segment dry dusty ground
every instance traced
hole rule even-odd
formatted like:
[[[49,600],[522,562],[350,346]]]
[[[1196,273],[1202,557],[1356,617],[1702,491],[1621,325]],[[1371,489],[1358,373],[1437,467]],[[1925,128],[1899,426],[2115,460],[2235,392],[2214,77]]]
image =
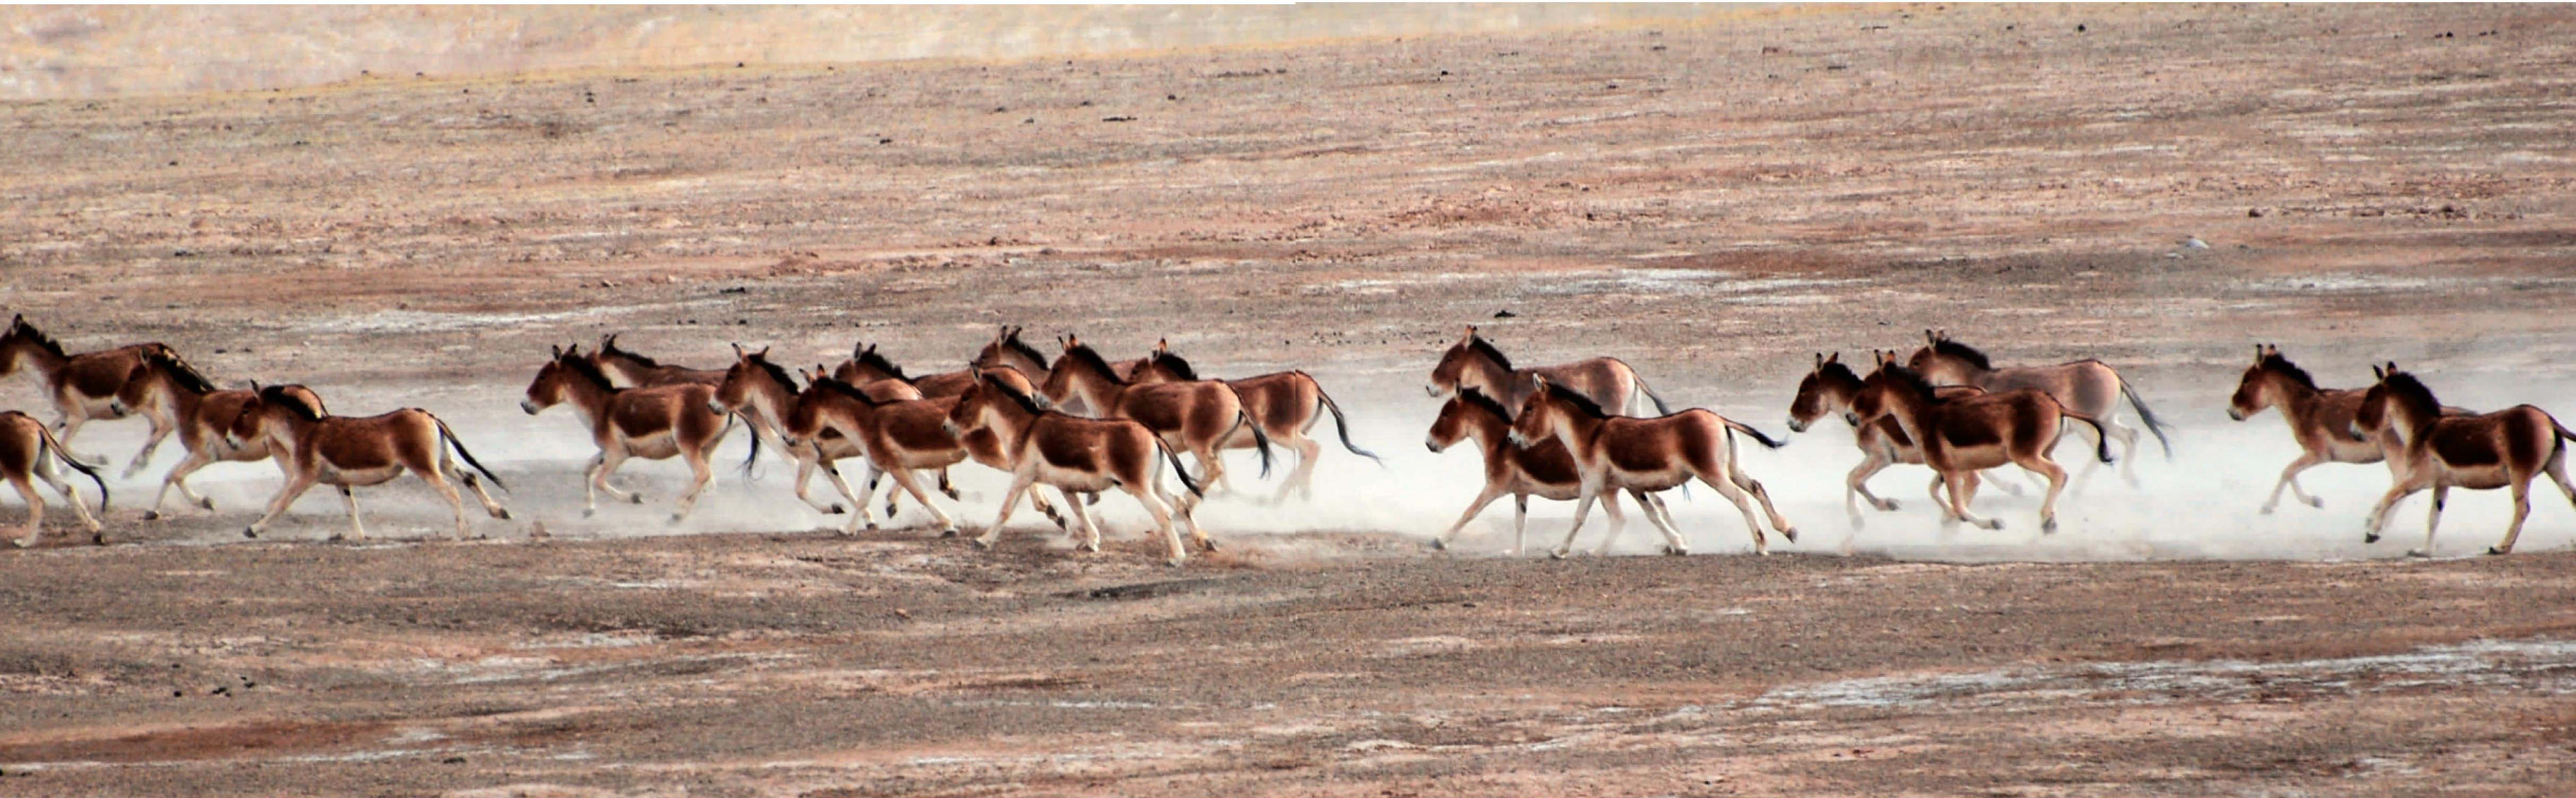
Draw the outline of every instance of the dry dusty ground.
[[[78,348],[166,340],[220,378],[306,381],[346,413],[417,404],[448,418],[513,481],[517,522],[479,522],[498,542],[431,543],[444,513],[404,486],[368,494],[379,543],[323,545],[340,508],[318,492],[266,542],[232,534],[272,481],[253,465],[206,477],[225,512],[143,523],[148,480],[121,480],[105,549],[61,542],[0,558],[0,794],[1423,794],[2566,795],[2576,782],[2576,620],[2569,510],[2546,491],[2519,555],[2406,563],[2351,539],[2376,471],[2347,466],[2327,511],[2247,512],[2289,451],[2273,425],[2213,422],[2251,341],[2275,341],[2337,385],[2374,357],[2410,364],[2460,404],[2550,406],[2576,378],[2576,225],[2576,13],[2556,7],[1911,8],[1788,10],[1729,26],[1446,38],[1030,63],[782,66],[457,82],[392,78],[306,91],[0,106],[0,300]],[[1156,566],[1128,517],[1105,555],[1079,556],[1031,524],[990,555],[910,529],[833,538],[768,482],[725,481],[680,536],[643,509],[577,522],[571,421],[515,414],[516,391],[546,346],[623,330],[630,345],[708,364],[738,339],[819,361],[864,337],[924,371],[950,368],[1003,321],[1135,349],[1159,335],[1221,374],[1304,366],[1346,397],[1389,469],[1334,461],[1318,503],[1210,508],[1226,550],[1176,572]],[[2013,535],[1940,532],[1917,503],[1858,534],[1839,519],[1837,437],[1754,458],[1809,535],[1761,559],[1705,492],[1684,516],[1707,557],[1510,561],[1490,520],[1460,556],[1421,551],[1473,486],[1470,464],[1410,449],[1430,411],[1416,386],[1439,348],[1474,321],[1531,362],[1616,353],[1684,403],[1715,406],[1771,428],[1811,350],[1906,346],[1921,327],[1946,326],[2014,361],[2106,357],[2184,426],[2176,461],[2144,457],[2142,488],[2102,482],[2051,541],[2028,536],[2029,499],[1995,498]],[[2475,552],[2497,530],[2496,495],[2458,500],[2443,554]],[[123,456],[139,437],[130,421],[84,433],[81,448]],[[667,499],[675,471],[663,463],[633,477]],[[13,375],[0,402],[32,407],[37,392]]]

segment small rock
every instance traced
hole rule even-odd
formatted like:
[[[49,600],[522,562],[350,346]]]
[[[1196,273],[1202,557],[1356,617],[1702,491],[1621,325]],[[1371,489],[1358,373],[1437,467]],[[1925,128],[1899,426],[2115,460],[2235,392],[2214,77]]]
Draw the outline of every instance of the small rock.
[[[2075,32],[2082,33],[2087,31],[2086,25],[2079,23],[2075,28]]]
[[[2187,248],[2194,249],[2208,249],[2209,245],[2204,241],[2194,236],[2185,238],[2182,242],[2182,245]]]
[[[2249,208],[2246,215],[2250,218],[2260,218],[2265,216],[2265,212],[2259,208]]]
[[[1514,318],[1519,315],[1508,309],[1504,309],[1498,311],[1493,314],[1493,318]]]

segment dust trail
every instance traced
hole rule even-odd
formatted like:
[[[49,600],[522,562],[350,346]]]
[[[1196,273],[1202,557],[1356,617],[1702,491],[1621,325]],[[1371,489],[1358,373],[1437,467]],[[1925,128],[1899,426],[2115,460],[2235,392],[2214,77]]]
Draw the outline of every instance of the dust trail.
[[[2222,406],[2234,372],[2185,381],[2196,390],[2152,393],[2147,399],[2175,424],[2176,457],[2168,462],[2149,443],[2132,487],[2105,465],[2060,500],[2061,530],[2044,536],[2036,525],[2039,491],[2012,468],[2005,478],[2025,487],[2020,497],[1988,487],[1977,497],[1977,512],[2006,520],[2000,532],[1942,524],[1925,493],[1931,472],[1919,466],[1892,466],[1871,480],[1872,490],[1901,504],[1893,513],[1864,508],[1857,528],[1843,509],[1843,476],[1859,459],[1847,427],[1830,419],[1793,436],[1784,425],[1787,385],[1703,403],[1793,442],[1781,451],[1743,445],[1744,462],[1802,534],[1794,545],[1773,539],[1774,551],[1878,554],[1915,561],[2079,561],[2196,558],[2321,560],[2395,557],[2421,543],[2428,497],[2419,495],[2398,506],[2380,543],[2361,543],[2362,515],[2388,484],[2386,466],[2331,464],[2308,470],[2301,483],[2327,505],[2318,510],[2285,498],[2274,515],[2256,511],[2280,471],[2297,453],[2275,411],[2241,423],[2226,420]],[[748,483],[738,471],[749,435],[737,430],[718,451],[716,480],[686,523],[666,522],[689,474],[680,461],[629,461],[618,483],[646,493],[643,506],[603,501],[597,518],[581,518],[580,470],[594,451],[575,417],[561,408],[533,418],[516,410],[516,384],[379,386],[334,392],[332,402],[351,411],[421,405],[449,420],[475,453],[509,480],[514,522],[475,518],[476,529],[505,539],[524,536],[532,521],[566,538],[801,531],[842,525],[847,517],[821,515],[791,498],[792,466],[765,455]],[[1385,372],[1363,375],[1319,374],[1351,414],[1353,440],[1385,457],[1384,467],[1343,451],[1325,421],[1314,432],[1325,445],[1310,499],[1267,504],[1296,462],[1283,450],[1270,480],[1260,480],[1250,452],[1228,455],[1236,493],[1212,499],[1198,518],[1215,535],[1256,535],[1275,558],[1327,554],[1295,543],[1297,535],[1367,530],[1427,540],[1449,526],[1481,487],[1480,456],[1466,443],[1434,455],[1422,443],[1440,403]],[[386,538],[445,534],[446,507],[409,478],[360,494],[372,529]],[[2504,491],[2456,491],[2444,517],[2437,555],[2472,556],[2498,540],[2511,512]],[[1694,553],[1744,553],[1752,547],[1740,514],[1711,490],[1666,498]],[[274,495],[274,465],[216,464],[190,482],[218,503],[226,530]],[[964,500],[934,499],[969,531],[990,523],[1007,480],[998,472],[968,462],[952,470]],[[2518,551],[2543,551],[2576,546],[2576,511],[2543,480],[2533,491],[2533,514]],[[2559,386],[2503,385],[2456,376],[2440,381],[2447,402],[2497,408],[2560,393]],[[1511,501],[1491,504],[1460,533],[1460,556],[1498,555],[1511,545]],[[335,495],[318,489],[306,495],[279,530],[290,539],[327,534],[346,522]],[[77,447],[124,461],[143,438],[141,423],[93,424]],[[1562,541],[1573,504],[1533,499],[1528,532],[1533,554]],[[1150,531],[1146,515],[1124,496],[1108,495],[1094,508],[1107,536],[1133,538]],[[113,482],[122,513],[142,507],[179,453],[172,441],[143,476]],[[1629,505],[1630,522],[1612,552],[1640,555],[1657,550],[1661,539]],[[1058,540],[1044,519],[1022,510],[1009,533]],[[1575,546],[1590,552],[1609,530],[1597,508]],[[910,501],[889,526],[926,531],[932,521]],[[2081,474],[2084,447],[2072,442],[2058,449],[2059,461]],[[811,491],[825,502],[840,501],[818,476]],[[1690,403],[1691,390],[1665,388],[1678,407]],[[862,468],[853,460],[843,469],[855,485]]]

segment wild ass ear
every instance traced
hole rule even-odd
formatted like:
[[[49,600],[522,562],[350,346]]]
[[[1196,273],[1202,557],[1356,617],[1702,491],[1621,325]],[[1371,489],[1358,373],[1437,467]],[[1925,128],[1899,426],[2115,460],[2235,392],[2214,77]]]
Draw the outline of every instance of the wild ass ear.
[[[1937,343],[1939,339],[1938,335],[1932,330],[1928,328],[1924,330],[1924,334],[1927,345]]]
[[[731,342],[730,344],[738,359],[740,359],[745,355],[745,351],[739,342]]]
[[[1815,363],[1818,367],[1822,365],[1827,361],[1823,352],[1815,352]]]
[[[2388,372],[2383,369],[2381,365],[2374,363],[2372,367],[2374,375],[2374,379],[2379,380],[2384,380]]]
[[[563,348],[559,345],[550,345],[553,359],[561,359],[564,354]]]
[[[1167,337],[1159,338],[1153,350],[1158,353],[1169,353],[1169,347]]]
[[[1478,327],[1475,325],[1466,325],[1464,335],[1462,340],[1472,340],[1478,337]]]
[[[762,359],[764,359],[772,347],[765,345],[762,349],[752,353],[752,357]]]
[[[1837,351],[1825,357],[1824,362],[1827,363],[1839,363],[1839,352]]]

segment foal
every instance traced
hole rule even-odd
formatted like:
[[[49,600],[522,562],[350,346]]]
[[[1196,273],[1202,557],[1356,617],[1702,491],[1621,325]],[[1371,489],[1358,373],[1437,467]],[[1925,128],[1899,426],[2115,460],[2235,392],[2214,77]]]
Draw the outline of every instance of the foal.
[[[2297,481],[2297,474],[2320,463],[2369,464],[2384,460],[2384,446],[2400,445],[2391,431],[2383,430],[2371,440],[2354,440],[2346,432],[2368,389],[2321,389],[2309,374],[2282,356],[2276,346],[2258,344],[2256,362],[2247,368],[2231,398],[2228,416],[2240,422],[2270,407],[2278,406],[2294,440],[2302,447],[2302,455],[2287,466],[2260,510],[2267,515],[2275,510],[2285,488],[2301,502],[2321,509],[2323,501],[2307,493]],[[2442,416],[2471,415],[2464,409],[2444,407]]]
[[[227,445],[239,448],[262,436],[288,475],[286,483],[269,504],[265,514],[243,530],[246,537],[254,538],[315,483],[337,486],[346,503],[352,524],[350,538],[366,538],[352,488],[386,483],[408,471],[430,483],[453,508],[458,540],[470,536],[462,499],[447,479],[454,476],[473,492],[491,518],[506,519],[511,515],[484,491],[474,474],[457,469],[449,450],[499,487],[503,483],[469,454],[446,424],[422,409],[409,408],[364,418],[326,415],[313,393],[299,385],[273,385],[258,390],[257,399],[226,427]]]
[[[169,348],[157,341],[74,355],[66,353],[61,346],[18,315],[0,336],[0,379],[17,370],[22,364],[32,366],[53,402],[58,415],[53,427],[66,445],[87,421],[121,419],[140,409],[152,428],[152,437],[122,474],[129,478],[140,472],[171,425],[171,420],[153,407],[134,408],[119,398],[140,367],[143,354],[150,351],[170,352]],[[65,448],[64,454],[94,467],[104,467],[107,462],[103,457],[76,454]]]
[[[90,530],[93,544],[105,544],[101,523],[88,512],[77,488],[61,478],[56,466],[56,460],[91,478],[101,493],[101,514],[106,512],[108,489],[94,470],[68,456],[61,444],[43,424],[32,417],[16,411],[0,412],[0,477],[12,484],[27,503],[29,516],[22,535],[12,541],[19,548],[31,547],[40,539],[46,504],[32,482],[40,480],[66,498],[83,525]]]
[[[975,385],[957,399],[942,427],[959,436],[979,431],[992,433],[1001,444],[1004,458],[1011,462],[1012,482],[994,522],[973,542],[980,548],[992,547],[1020,497],[1038,483],[1055,487],[1083,531],[1082,549],[1095,552],[1100,549],[1100,531],[1074,493],[1120,490],[1132,496],[1151,514],[1169,546],[1167,564],[1177,567],[1186,560],[1187,551],[1171,517],[1177,512],[1201,547],[1213,552],[1215,544],[1195,522],[1188,505],[1176,500],[1160,485],[1160,472],[1167,461],[1187,491],[1196,496],[1201,489],[1183,469],[1171,447],[1143,425],[1126,419],[1088,419],[1043,409],[1036,401],[981,373]]]
[[[1995,368],[1984,353],[1949,338],[1945,333],[1926,330],[1926,346],[1916,351],[1908,361],[1909,369],[1938,385],[1970,385],[1999,393],[2024,388],[2044,391],[2070,413],[2097,420],[2094,432],[2107,431],[2121,440],[2127,462],[2120,467],[2124,479],[2132,485],[2138,484],[2134,472],[2138,431],[2117,422],[2118,403],[2124,396],[2162,446],[2169,460],[2172,454],[2164,425],[2140,400],[2133,388],[2110,366],[2092,358],[2050,366]],[[2088,464],[2086,474],[2096,466]]]
[[[2002,529],[2001,519],[1979,519],[1966,509],[1979,483],[1976,471],[2012,463],[2047,479],[2048,485],[2040,512],[2043,533],[2056,530],[2055,505],[2068,476],[2048,455],[2063,434],[2065,419],[2082,421],[2100,431],[2099,421],[2066,409],[2046,393],[2032,388],[1940,398],[1928,380],[1895,362],[1893,352],[1880,355],[1880,367],[1865,381],[1866,389],[1852,401],[1852,411],[1866,420],[1885,414],[1895,419],[1906,436],[1917,442],[1926,464],[1940,474],[1948,492],[1945,519],[1962,520],[1991,529]],[[2097,436],[2094,440],[2100,462],[2113,462],[2105,439]]]
[[[1616,358],[1600,357],[1556,365],[1516,369],[1500,350],[1478,335],[1477,327],[1470,325],[1461,339],[1448,349],[1433,370],[1427,392],[1434,398],[1446,396],[1461,388],[1475,388],[1517,413],[1528,398],[1536,394],[1539,377],[1591,399],[1599,406],[1622,414],[1643,416],[1643,402],[1650,402],[1658,416],[1671,413],[1664,401],[1651,390],[1628,364]]]
[[[1328,411],[1333,418],[1342,445],[1350,452],[1384,464],[1379,456],[1355,446],[1349,437],[1347,421],[1338,405],[1322,389],[1315,379],[1303,371],[1290,370],[1241,379],[1221,380],[1236,392],[1246,413],[1272,439],[1285,444],[1299,455],[1299,463],[1271,501],[1282,501],[1293,489],[1304,498],[1311,498],[1314,464],[1325,448],[1308,434]],[[1132,383],[1141,385],[1174,382],[1192,382],[1200,379],[1187,361],[1169,352],[1167,341],[1161,341],[1134,372]],[[1228,437],[1221,448],[1230,449],[1251,448],[1255,443],[1251,434],[1241,431]]]
[[[161,509],[171,488],[176,488],[185,501],[210,511],[214,509],[211,500],[194,492],[184,483],[187,477],[203,467],[218,462],[255,462],[272,457],[265,436],[254,436],[238,448],[226,441],[225,429],[258,399],[256,390],[222,390],[174,354],[156,351],[145,353],[140,371],[129,381],[121,399],[130,407],[143,407],[165,402],[186,456],[167,473],[144,520],[162,519]],[[308,397],[315,408],[323,407],[318,396]]]
[[[1515,498],[1514,545],[1506,556],[1517,556],[1525,549],[1527,504],[1531,496],[1560,501],[1580,499],[1582,484],[1580,469],[1562,443],[1551,437],[1526,448],[1509,441],[1512,417],[1499,403],[1470,387],[1458,390],[1442,408],[1426,436],[1426,447],[1435,454],[1464,439],[1472,439],[1483,456],[1485,486],[1453,526],[1432,541],[1433,549],[1446,549],[1463,527],[1493,501],[1508,493]],[[1606,554],[1624,526],[1624,517],[1614,495],[1600,503],[1612,526],[1599,551]],[[1631,495],[1642,505],[1661,501],[1648,493],[1633,490]]]
[[[2433,494],[2424,547],[2407,552],[2411,556],[2430,556],[2433,537],[2451,488],[2481,489],[2510,488],[2515,515],[2502,541],[2486,551],[2493,556],[2511,552],[2530,512],[2530,482],[2544,472],[2574,504],[2576,491],[2565,470],[2565,441],[2576,436],[2542,409],[2526,404],[2490,413],[2466,416],[2444,416],[2439,402],[2425,385],[2392,363],[2373,367],[2379,381],[2366,392],[2346,429],[2349,439],[2366,440],[2383,431],[2389,434],[2379,440],[2396,476],[2395,483],[2373,508],[2366,523],[2365,542],[2376,542],[2394,504],[2412,493],[2430,488]]]
[[[1699,407],[1664,416],[1640,418],[1613,415],[1581,393],[1536,376],[1536,389],[1517,415],[1509,437],[1513,443],[1526,446],[1552,438],[1564,445],[1578,466],[1581,484],[1575,516],[1565,541],[1552,554],[1559,558],[1566,556],[1594,501],[1615,490],[1653,492],[1677,487],[1697,478],[1734,503],[1744,515],[1758,554],[1767,554],[1767,541],[1751,500],[1758,500],[1780,536],[1794,543],[1796,530],[1773,506],[1763,486],[1742,472],[1732,437],[1738,431],[1773,449],[1783,445],[1752,428]],[[1646,516],[1667,538],[1666,554],[1687,554],[1686,544],[1661,502],[1642,502]]]
[[[527,389],[521,409],[533,416],[554,405],[568,403],[577,411],[600,451],[585,467],[585,519],[596,514],[596,493],[605,491],[613,498],[642,504],[642,494],[623,491],[608,483],[609,478],[627,458],[662,459],[681,456],[694,472],[694,483],[680,498],[671,523],[683,521],[714,476],[709,457],[740,414],[722,412],[714,401],[715,387],[702,382],[684,382],[637,388],[617,388],[590,358],[580,355],[577,345],[570,349],[556,348],[554,358],[541,367]],[[752,439],[752,457],[758,457],[759,437]]]

